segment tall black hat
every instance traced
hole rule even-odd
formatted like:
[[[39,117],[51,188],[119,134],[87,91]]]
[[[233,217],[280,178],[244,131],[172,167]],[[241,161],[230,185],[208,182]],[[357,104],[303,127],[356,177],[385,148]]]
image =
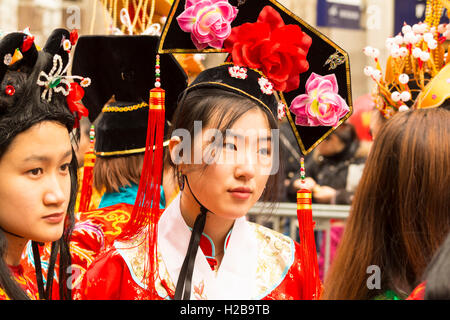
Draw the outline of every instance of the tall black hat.
[[[92,84],[85,92],[83,102],[89,111],[89,119],[93,122],[102,111],[102,115],[96,126],[96,134],[95,151],[97,156],[117,156],[141,153],[145,151],[149,109],[148,105],[150,89],[154,87],[155,78],[156,49],[159,40],[158,36],[135,35],[83,36],[79,39],[75,53],[72,71],[77,72],[83,72],[92,79]],[[170,54],[163,54],[160,58],[160,64],[163,71],[160,77],[166,91],[166,118],[170,119],[175,108],[178,94],[187,87],[187,76],[174,57]],[[114,102],[104,105],[113,98]]]
[[[242,94],[266,105],[272,112],[274,116],[285,113],[303,154],[309,153],[351,115],[352,107],[349,58],[347,53],[335,43],[274,0],[246,0],[215,1],[175,0],[162,33],[159,49],[160,53],[226,52],[230,53],[227,61],[236,66],[226,65],[203,71],[187,90],[208,86],[215,86]]]

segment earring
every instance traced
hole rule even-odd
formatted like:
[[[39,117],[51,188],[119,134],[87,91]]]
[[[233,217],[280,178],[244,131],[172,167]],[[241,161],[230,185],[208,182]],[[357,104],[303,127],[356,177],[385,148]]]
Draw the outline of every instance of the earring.
[[[180,191],[183,191],[184,190],[185,182],[185,175],[181,173],[180,173],[178,181],[179,181],[179,185]]]

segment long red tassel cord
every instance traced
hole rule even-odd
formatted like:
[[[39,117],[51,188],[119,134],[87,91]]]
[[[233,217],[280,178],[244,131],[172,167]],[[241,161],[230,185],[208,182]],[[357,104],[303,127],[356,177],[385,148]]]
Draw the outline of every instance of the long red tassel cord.
[[[93,170],[95,162],[96,157],[94,153],[94,137],[95,135],[94,130],[94,126],[91,126],[90,133],[90,144],[89,151],[85,154],[84,158],[83,177],[80,194],[80,199],[78,207],[77,212],[84,212],[89,211],[90,204],[92,195],[93,174]]]
[[[150,90],[149,109],[149,113],[145,156],[136,201],[129,221],[118,238],[123,239],[131,239],[146,227],[147,229],[147,253],[144,271],[144,276],[147,286],[148,299],[154,299],[156,296],[155,281],[158,276],[157,263],[157,224],[162,211],[159,209],[160,195],[160,190],[162,182],[163,154],[164,125],[165,121],[165,91],[160,86],[159,55],[157,55],[156,66],[156,75],[155,88]]]
[[[315,224],[312,217],[312,195],[310,191],[306,189],[297,190],[297,214],[299,229],[300,244],[302,261],[301,267],[304,275],[304,280],[302,289],[303,293],[303,299],[308,300],[314,300],[319,299],[321,288],[318,265],[316,248],[313,228]],[[303,182],[305,176],[303,157],[301,160],[301,178]]]

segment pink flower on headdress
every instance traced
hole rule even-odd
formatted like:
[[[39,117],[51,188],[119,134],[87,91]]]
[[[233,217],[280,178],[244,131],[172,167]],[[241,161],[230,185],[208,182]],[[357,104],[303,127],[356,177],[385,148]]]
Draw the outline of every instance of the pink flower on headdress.
[[[200,50],[206,48],[208,45],[214,48],[221,49],[226,38],[227,39],[231,32],[231,23],[236,17],[238,10],[233,6],[229,4],[227,0],[186,0],[185,10],[177,17],[178,24],[183,31],[191,33],[191,38],[196,48]]]
[[[295,123],[302,126],[336,126],[341,118],[350,111],[346,102],[338,93],[338,86],[336,78],[334,74],[322,76],[312,73],[306,83],[306,93],[298,96],[293,100],[290,109],[296,116]]]

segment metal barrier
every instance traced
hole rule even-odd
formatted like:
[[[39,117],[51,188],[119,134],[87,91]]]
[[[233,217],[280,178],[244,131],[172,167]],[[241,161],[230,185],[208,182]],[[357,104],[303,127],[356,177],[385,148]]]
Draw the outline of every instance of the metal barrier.
[[[270,224],[272,229],[284,234],[288,233],[283,228],[283,223],[285,219],[289,219],[289,230],[288,235],[293,239],[297,239],[298,231],[297,208],[297,203],[287,203],[283,202],[271,204],[257,202],[250,210],[248,214],[249,219],[259,224],[265,225]],[[324,275],[327,271],[330,263],[331,232],[330,231],[331,225],[330,220],[333,219],[346,220],[348,217],[350,209],[350,205],[333,205],[313,204],[312,207],[313,217],[313,221],[315,221],[315,230],[322,230],[326,231],[325,244],[325,252]]]

